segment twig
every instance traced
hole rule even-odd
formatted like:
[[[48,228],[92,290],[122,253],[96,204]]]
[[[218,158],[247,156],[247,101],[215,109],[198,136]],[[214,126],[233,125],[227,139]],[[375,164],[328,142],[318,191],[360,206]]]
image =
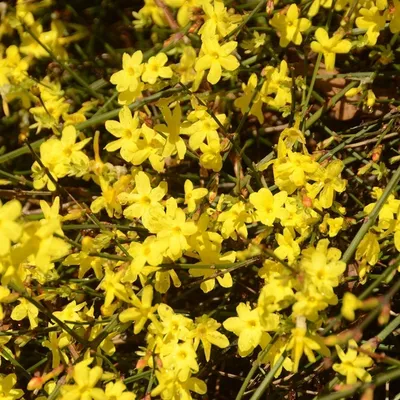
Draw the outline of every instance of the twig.
[[[344,148],[354,148],[358,147],[379,141],[379,138],[371,138],[373,139],[368,139],[360,142],[349,144],[344,146]],[[398,136],[399,132],[391,132],[393,133],[388,134],[381,139],[381,141],[383,140],[390,139],[390,138]]]

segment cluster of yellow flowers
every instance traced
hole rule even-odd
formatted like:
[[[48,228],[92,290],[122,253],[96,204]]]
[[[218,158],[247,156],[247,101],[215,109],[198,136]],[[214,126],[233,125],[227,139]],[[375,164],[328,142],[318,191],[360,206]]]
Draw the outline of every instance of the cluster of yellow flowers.
[[[350,188],[346,161],[336,153],[347,145],[327,127],[330,138],[314,147],[311,143],[312,134],[305,123],[320,65],[332,72],[337,64],[345,67],[364,48],[375,48],[381,36],[392,33],[391,44],[373,59],[381,68],[395,60],[393,48],[400,30],[400,1],[377,0],[322,0],[288,4],[277,1],[262,1],[230,8],[231,3],[220,0],[145,0],[138,11],[133,12],[135,30],[142,32],[153,29],[152,39],[157,43],[159,32],[174,31],[163,47],[122,53],[122,68],[107,76],[116,95],[105,101],[102,94],[76,104],[60,77],[37,76],[31,71],[41,60],[54,58],[67,69],[68,45],[88,36],[88,28],[54,17],[48,25],[41,21],[42,12],[57,3],[51,0],[29,2],[18,0],[15,8],[5,6],[0,25],[0,37],[12,38],[10,47],[0,46],[0,91],[5,119],[17,115],[21,141],[30,129],[49,135],[29,147],[34,157],[30,172],[33,203],[14,199],[0,203],[0,319],[5,332],[0,338],[0,354],[11,366],[0,377],[0,399],[17,400],[29,389],[39,400],[193,399],[208,393],[205,370],[215,354],[231,352],[231,357],[257,357],[256,363],[270,369],[275,377],[297,373],[306,360],[312,364],[325,357],[337,383],[371,382],[377,341],[360,342],[362,330],[340,336],[328,323],[340,309],[338,319],[355,320],[357,311],[379,310],[379,324],[388,323],[390,309],[376,297],[358,297],[344,285],[350,279],[365,285],[374,266],[385,266],[400,249],[400,200],[391,193],[398,181],[384,189],[375,182],[368,195],[376,201],[366,205],[356,198],[360,213],[356,215],[346,203]],[[262,143],[254,157],[245,151],[260,139],[257,130],[272,115],[291,121],[282,128],[269,152]],[[344,88],[342,98],[362,94],[371,109],[377,100],[368,79],[359,78],[360,84]],[[36,342],[44,359],[29,369],[18,361],[24,353],[24,347],[38,333]],[[291,59],[310,61],[316,66],[311,81],[298,73]],[[351,252],[353,227],[379,210]],[[183,310],[185,294],[194,290],[204,302]],[[236,273],[249,277],[249,293],[239,294]],[[88,188],[83,197],[71,195],[70,181]],[[0,170],[2,185],[24,181]],[[133,346],[127,369],[119,347]],[[71,69],[72,76],[91,96],[93,90]],[[9,370],[14,367],[27,373],[20,382]],[[364,176],[375,161],[374,154],[359,173]],[[349,277],[348,266],[353,254],[357,272]],[[104,122],[94,134],[84,129]],[[337,139],[338,149],[325,150]],[[213,307],[213,293],[222,304]],[[52,201],[36,200],[40,196],[51,196]],[[106,113],[114,101],[119,108]],[[336,54],[350,54],[338,62]],[[31,214],[34,203],[41,207]]]

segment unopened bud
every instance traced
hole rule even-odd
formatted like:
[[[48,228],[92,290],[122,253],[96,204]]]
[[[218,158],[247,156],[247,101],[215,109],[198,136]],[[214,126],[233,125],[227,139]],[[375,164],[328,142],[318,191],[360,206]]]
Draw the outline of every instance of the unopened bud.
[[[311,208],[313,205],[312,199],[311,198],[307,196],[303,196],[302,202],[303,206],[307,208]]]
[[[360,400],[373,400],[374,398],[374,388],[372,387],[370,387],[366,389],[360,398]]]
[[[33,377],[29,382],[27,386],[27,390],[31,391],[36,390],[40,390],[42,387],[44,383],[42,377]]]
[[[138,369],[142,369],[146,367],[148,364],[148,358],[144,357],[145,358],[140,358],[136,364],[136,368]]]
[[[266,12],[268,15],[272,15],[272,14],[274,10],[274,1],[272,0],[268,0],[267,3],[266,8]]]
[[[380,158],[382,153],[383,147],[384,146],[380,145],[376,147],[372,150],[372,155],[371,157],[374,162],[380,161],[379,160]]]
[[[380,325],[384,325],[388,323],[390,316],[390,306],[389,304],[385,304],[383,307],[381,312],[378,318],[378,322]]]

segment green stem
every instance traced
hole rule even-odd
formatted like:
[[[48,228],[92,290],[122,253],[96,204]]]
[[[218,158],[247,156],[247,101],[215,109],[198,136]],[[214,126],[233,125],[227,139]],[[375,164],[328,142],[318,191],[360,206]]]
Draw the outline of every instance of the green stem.
[[[313,114],[307,120],[305,124],[305,130],[309,129],[323,114],[324,112],[329,110],[329,109],[334,107],[339,100],[344,96],[347,91],[354,87],[359,85],[359,81],[353,81],[350,83],[344,88],[334,96],[331,99],[328,105],[320,108]]]
[[[5,171],[1,170],[0,171],[0,176],[1,176],[10,180],[14,182],[16,182],[22,185],[24,185],[32,188],[33,187],[33,183],[22,176],[16,176]]]
[[[16,285],[12,285],[12,288],[17,292],[24,298],[32,304],[48,317],[50,321],[52,321],[66,332],[78,342],[84,345],[87,345],[87,341],[79,335],[72,329],[66,324],[57,317],[49,310],[39,302],[27,294],[26,290],[20,290]]]
[[[136,227],[128,225],[110,224],[106,224],[102,223],[105,228],[109,228],[121,230],[134,231],[145,233],[149,233],[147,229],[142,227]],[[63,231],[73,230],[94,229],[99,229],[98,225],[94,224],[67,224],[62,226]]]
[[[384,341],[388,335],[389,336],[400,324],[400,315],[399,315],[394,319],[377,335],[376,334],[376,338],[378,338],[380,342]]]
[[[162,264],[158,267],[162,267],[164,269],[178,269],[176,268],[183,269],[209,269],[222,270],[234,267],[237,268],[239,267],[248,265],[260,259],[258,258],[255,258],[251,259],[236,263],[222,264]]]
[[[40,40],[32,31],[26,24],[21,21],[25,31],[45,50],[54,61],[61,65],[61,67],[69,72],[73,78],[93,96],[97,98],[102,100],[103,96],[98,93],[82,78],[65,63],[61,60],[57,58],[57,56],[53,53],[51,49],[49,48],[43,43]]]
[[[248,14],[246,18],[243,19],[239,26],[229,33],[223,38],[223,42],[226,42],[230,37],[234,36],[241,31],[251,18],[253,18],[256,13],[266,4],[266,0],[261,0],[253,10],[252,12]]]
[[[397,185],[400,180],[400,166],[393,175],[382,195],[376,203],[373,209],[369,215],[365,219],[363,224],[353,239],[349,246],[345,252],[342,257],[342,261],[347,264],[350,260],[355,252],[359,244],[370,228],[375,222],[378,216],[381,209],[385,204],[387,199]]]
[[[282,365],[284,361],[286,356],[284,352],[279,358],[271,369],[255,392],[252,396],[250,400],[259,400],[268,387],[272,381],[274,377],[274,376],[278,370]]]
[[[400,367],[387,372],[378,375],[374,377],[373,381],[369,383],[360,384],[354,384],[351,388],[337,391],[338,392],[333,393],[323,396],[319,396],[314,400],[337,400],[346,398],[351,396],[357,392],[366,390],[367,388],[371,388],[380,386],[391,380],[400,378]]]
[[[303,105],[302,114],[302,118],[304,122],[304,120],[307,110],[308,105],[310,101],[315,83],[320,64],[322,57],[322,53],[318,53],[317,59],[315,64],[311,81],[305,102]]]
[[[175,88],[172,88],[159,92],[137,101],[129,105],[129,108],[134,111],[149,103],[156,101],[162,98],[167,97],[177,93],[182,92],[183,89],[179,87]],[[109,119],[117,117],[121,109],[119,108],[100,115],[94,116],[88,120],[84,121],[80,123],[75,126],[77,130],[82,130],[102,123]],[[29,148],[25,146],[0,156],[0,164],[4,163],[21,156],[30,152]],[[47,138],[43,138],[31,143],[30,145],[34,151],[39,149],[41,145]]]
[[[136,381],[147,377],[151,375],[151,371],[144,371],[146,372],[142,372],[127,378],[123,380],[124,384],[128,384]]]
[[[102,342],[112,331],[119,323],[118,320],[118,315],[114,315],[108,325],[104,327],[104,328],[93,340],[89,342],[89,346],[94,350],[97,350],[97,348]]]
[[[253,362],[252,367],[246,377],[235,399],[236,400],[240,400],[242,399],[247,388],[251,380],[258,368],[259,368],[263,358],[265,357],[275,340],[278,335],[276,333],[269,344],[258,354],[257,359]]]
[[[20,370],[25,377],[29,379],[31,378],[31,376],[27,370],[14,358],[13,354],[8,352],[8,351],[4,346],[0,351],[1,355],[5,358],[15,367]]]

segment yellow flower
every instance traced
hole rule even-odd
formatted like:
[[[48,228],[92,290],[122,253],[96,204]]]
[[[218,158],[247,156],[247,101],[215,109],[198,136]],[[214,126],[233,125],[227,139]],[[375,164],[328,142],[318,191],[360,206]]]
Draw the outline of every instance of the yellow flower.
[[[41,344],[51,350],[52,354],[52,369],[56,368],[61,364],[61,357],[65,363],[68,363],[68,358],[63,350],[67,346],[71,343],[66,333],[61,333],[58,337],[57,332],[49,332],[48,336],[48,340],[46,340]]]
[[[90,208],[93,213],[98,213],[105,208],[108,215],[111,219],[114,215],[116,218],[120,218],[122,214],[122,208],[121,204],[118,200],[118,195],[128,190],[131,181],[131,177],[128,175],[123,175],[119,180],[110,185],[110,182],[101,176],[99,177],[99,181],[102,193],[102,195],[96,198],[91,204]]]
[[[159,330],[162,335],[164,343],[175,342],[180,341],[187,341],[190,330],[193,329],[193,321],[189,318],[186,317],[181,314],[175,313],[173,309],[165,303],[161,303],[158,308],[157,312],[160,318],[160,325]]]
[[[391,33],[395,34],[396,33],[400,32],[400,1],[398,0],[393,0],[393,5],[394,7],[389,15],[390,16],[391,16],[390,24],[389,25]]]
[[[157,79],[160,77],[166,79],[170,78],[174,75],[171,67],[165,65],[169,59],[165,53],[160,53],[155,56],[151,57],[145,65],[145,68],[142,77],[143,82],[146,82],[152,84],[156,83]]]
[[[161,27],[167,26],[167,22],[165,17],[165,13],[163,11],[155,2],[155,0],[144,0],[144,6],[137,12],[133,12],[133,16],[139,19],[139,21],[134,21],[134,25],[138,25],[138,27],[142,27],[140,25],[141,20],[144,19],[145,24],[151,23],[151,19],[157,25]],[[148,21],[148,17],[151,17],[150,21]]]
[[[215,37],[204,37],[201,50],[203,55],[196,61],[195,70],[199,73],[209,69],[207,80],[212,84],[218,83],[222,75],[222,70],[233,71],[239,67],[239,63],[235,56],[231,54],[237,48],[237,42],[231,41],[226,43],[221,46]]]
[[[326,70],[329,71],[334,70],[336,54],[344,54],[350,51],[352,46],[350,41],[346,40],[342,40],[343,35],[336,33],[330,39],[328,33],[324,28],[318,28],[315,33],[315,38],[318,40],[311,43],[311,49],[315,52],[324,54],[325,66]]]
[[[180,160],[183,160],[187,149],[186,145],[184,141],[180,135],[183,133],[181,125],[182,113],[181,108],[179,103],[177,103],[172,113],[170,108],[166,106],[160,107],[166,124],[160,124],[155,126],[154,128],[157,132],[161,132],[166,136],[166,140],[162,154],[163,157],[168,157],[177,153]]]
[[[248,234],[246,223],[252,222],[252,218],[248,211],[250,210],[246,203],[240,201],[235,204],[227,211],[222,212],[218,217],[218,222],[222,222],[221,234],[225,238],[231,237],[232,239],[237,240],[237,234],[246,239]]]
[[[158,304],[152,306],[153,296],[153,288],[151,285],[147,285],[142,289],[141,301],[137,296],[133,294],[130,302],[134,306],[122,311],[119,315],[119,320],[123,323],[131,321],[134,321],[134,334],[136,335],[142,331],[148,319],[152,320],[154,323],[155,319],[154,312],[157,310]]]
[[[21,216],[22,208],[21,203],[17,200],[12,200],[3,205],[2,205],[0,201],[0,256],[6,255],[10,250],[12,242],[16,242],[19,238],[22,232],[22,226],[15,221]]]
[[[260,92],[262,101],[268,105],[275,108],[279,108],[283,107],[287,104],[291,104],[292,100],[291,90],[292,84],[292,79],[288,76],[289,70],[287,62],[283,59],[279,66],[275,68],[270,66],[264,67],[263,73],[265,76],[266,80],[263,85]],[[275,98],[271,97],[271,94],[275,94]]]
[[[215,36],[224,37],[236,28],[242,17],[239,15],[228,12],[223,1],[217,0],[212,2],[209,0],[195,0],[194,5],[198,7],[202,5],[205,15],[205,22],[199,31],[202,36],[201,38]]]
[[[373,91],[372,90],[368,90],[367,93],[367,98],[366,103],[369,108],[373,107],[376,101],[376,97]]]
[[[180,82],[186,85],[195,80],[196,76],[196,72],[194,68],[196,61],[197,57],[196,52],[194,48],[190,46],[184,46],[183,53],[180,59],[180,62],[176,70],[180,77]]]
[[[382,14],[379,8],[375,6],[367,8],[362,8],[359,12],[361,16],[356,19],[356,23],[357,27],[362,29],[366,29],[367,44],[371,46],[375,45],[379,36],[381,30],[385,27],[387,16],[387,11]]]
[[[360,300],[353,294],[349,292],[346,292],[343,297],[343,301],[341,311],[341,315],[342,313],[343,317],[350,321],[354,321],[355,317],[355,311],[363,307],[363,302]]]
[[[376,264],[379,258],[380,246],[376,235],[372,232],[368,232],[363,238],[357,248],[355,258],[359,261],[362,259],[364,259],[372,266]]]
[[[61,149],[64,160],[67,162],[68,168],[68,176],[74,176],[81,177],[88,171],[89,165],[89,160],[88,156],[81,151],[86,144],[90,142],[91,138],[87,138],[76,143],[77,136],[77,132],[74,126],[70,125],[63,129],[60,141],[61,143]]]
[[[296,235],[293,228],[284,228],[283,234],[277,233],[275,236],[277,242],[279,246],[274,250],[275,255],[283,260],[288,258],[288,263],[291,264],[295,261],[296,257],[300,254],[300,247],[298,243],[295,238]]]
[[[16,400],[20,398],[24,395],[24,391],[23,390],[14,388],[14,387],[17,382],[17,378],[16,374],[11,374],[4,376],[5,375],[0,376],[0,398],[6,400]]]
[[[224,274],[215,278],[211,278],[215,274],[215,270],[208,268],[190,268],[189,272],[191,276],[208,278],[207,280],[201,283],[200,287],[204,293],[207,293],[214,289],[216,279],[221,286],[226,288],[232,286],[233,282],[231,275],[228,271]],[[201,251],[199,253],[201,259],[200,263],[195,264],[200,267],[203,264],[207,265],[230,264],[235,261],[236,255],[234,251],[231,251],[220,255],[221,246],[218,246],[216,250],[214,251],[206,245],[205,248]],[[219,270],[220,273],[224,270]]]
[[[307,14],[309,17],[313,17],[317,15],[321,6],[328,9],[332,7],[333,1],[331,0],[314,0]],[[346,1],[348,0],[344,0]]]
[[[304,18],[299,18],[299,12],[298,8],[296,4],[291,4],[287,11],[285,15],[281,13],[275,13],[273,17],[270,21],[270,23],[280,34],[280,40],[279,45],[282,47],[286,47],[291,41],[296,45],[300,45],[302,42],[302,37],[301,33],[306,31],[311,27],[311,23],[308,19]]]
[[[194,338],[194,346],[195,350],[196,350],[200,342],[202,343],[205,356],[207,363],[210,359],[211,349],[211,345],[214,345],[220,348],[225,348],[229,346],[229,342],[228,338],[216,330],[220,328],[221,324],[204,314],[203,316],[196,318],[195,322],[196,328],[189,333],[189,337]]]
[[[273,169],[275,181],[280,190],[285,190],[288,194],[292,194],[296,189],[304,186],[311,175],[318,169],[319,165],[307,154],[304,155],[299,153],[294,152],[289,149],[287,151],[287,156],[283,156],[274,161],[273,165]]]
[[[136,142],[140,135],[141,131],[139,127],[139,118],[138,113],[135,113],[133,117],[130,110],[126,105],[119,111],[119,122],[112,120],[106,121],[105,126],[107,130],[114,136],[119,139],[108,143],[105,148],[108,151],[112,152],[120,149],[121,157],[126,161],[131,161],[133,155],[137,149]]]
[[[297,327],[292,330],[292,335],[289,341],[286,350],[292,350],[291,354],[291,358],[293,362],[292,372],[296,373],[298,371],[300,360],[304,352],[307,357],[309,362],[315,362],[316,358],[313,352],[316,351],[327,357],[330,355],[329,349],[325,346],[320,338],[315,335],[308,334],[306,328],[301,327]]]
[[[113,301],[115,297],[127,303],[130,302],[129,297],[131,290],[127,290],[129,289],[121,283],[123,277],[125,273],[124,269],[116,272],[109,267],[105,267],[105,275],[100,285],[100,286],[105,292],[104,306],[106,307],[110,306]]]
[[[295,297],[296,301],[292,308],[294,317],[304,317],[308,320],[314,322],[318,320],[319,316],[319,312],[325,309],[330,305],[334,305],[337,304],[337,300],[336,295],[333,295],[333,298],[328,298],[323,294],[322,294],[310,283],[301,291],[296,292]]]
[[[208,113],[206,107],[200,106],[197,108],[188,115],[188,121],[193,122],[191,126],[186,129],[186,133],[190,135],[189,142],[190,147],[194,150],[196,150],[203,144],[205,139],[208,141],[219,138],[217,133],[220,124],[223,125],[226,119],[226,114],[216,114],[215,116],[219,123],[219,125]]]
[[[270,335],[263,329],[260,319],[258,308],[252,310],[248,304],[240,303],[236,309],[238,317],[231,317],[224,321],[223,325],[225,329],[232,332],[239,337],[238,342],[239,355],[243,357],[249,355],[259,344],[263,349],[271,339]]]
[[[187,179],[185,182],[184,186],[185,196],[185,203],[187,206],[188,212],[194,212],[196,208],[196,204],[204,197],[208,194],[208,190],[205,188],[200,188],[194,189],[193,183],[189,180]]]
[[[364,354],[357,354],[357,344],[355,340],[351,339],[349,342],[348,350],[345,354],[340,346],[335,346],[339,357],[342,363],[336,363],[332,366],[333,370],[346,377],[346,383],[351,385],[356,383],[358,379],[364,382],[371,382],[371,375],[364,369],[373,365],[373,359],[368,356]]]
[[[97,240],[87,236],[82,237],[82,249],[79,253],[75,253],[71,254],[63,261],[63,265],[68,266],[75,265],[79,266],[78,278],[82,279],[89,270],[93,269],[94,272],[97,279],[101,279],[103,276],[103,269],[102,265],[103,261],[98,257],[90,256],[90,253],[97,252],[101,251],[102,246],[95,242]]]
[[[186,380],[182,382],[174,370],[170,369],[161,369],[161,371],[157,370],[155,374],[157,378],[158,386],[153,389],[151,393],[151,397],[156,397],[160,394],[162,399],[185,399],[190,400],[192,397],[190,392],[194,392],[203,395],[207,392],[207,387],[204,381],[194,377],[190,377]]]
[[[118,200],[123,204],[129,203],[130,205],[124,209],[124,216],[129,219],[146,218],[147,216],[155,207],[162,208],[160,202],[166,194],[168,190],[167,183],[163,181],[156,188],[152,188],[148,175],[142,171],[139,171],[135,177],[135,190],[131,193],[124,192],[118,195]]]
[[[197,356],[195,350],[191,341],[187,341],[182,343],[173,342],[163,345],[160,352],[160,355],[163,367],[167,369],[173,369],[177,376],[180,381],[183,382],[187,381],[191,374],[192,373],[197,373],[199,370],[199,366],[197,360]]]
[[[254,93],[256,89],[258,82],[257,74],[253,73],[250,77],[247,84],[243,83],[242,84],[243,95],[235,99],[234,103],[235,107],[237,107],[241,110],[242,114],[246,113],[251,102],[253,100],[253,102],[250,111],[250,115],[256,116],[261,125],[264,121],[264,115],[262,111],[263,102],[262,102],[260,93],[257,93],[255,98],[253,99]]]
[[[143,71],[144,67],[142,63],[143,59],[143,55],[140,50],[135,52],[131,57],[126,53],[123,54],[122,63],[122,70],[115,73],[111,76],[110,81],[111,83],[116,85],[116,88],[118,92],[128,91],[135,92],[139,85],[140,81],[140,77]]]
[[[319,204],[324,208],[330,208],[333,203],[335,192],[341,193],[346,189],[347,180],[341,178],[341,172],[344,168],[344,163],[340,160],[334,160],[325,168],[318,168],[312,178],[317,182],[310,184],[306,184],[307,194],[311,199],[315,199],[318,194]]]
[[[159,240],[154,236],[148,236],[142,243],[138,242],[132,242],[128,250],[129,254],[133,259],[126,274],[121,281],[132,283],[136,281],[137,277],[141,275],[145,266],[148,265],[155,267],[161,264],[163,260],[163,254],[167,248],[167,244]]]
[[[285,211],[283,207],[287,197],[287,193],[285,191],[281,191],[274,195],[266,188],[261,188],[258,192],[254,192],[250,194],[249,199],[250,203],[256,208],[255,218],[263,224],[268,226],[272,226],[276,219],[284,218]]]
[[[183,251],[187,250],[189,246],[187,239],[197,231],[197,227],[193,221],[186,221],[186,217],[184,211],[177,206],[176,198],[169,198],[166,202],[166,212],[156,209],[150,214],[150,218],[143,221],[144,225],[151,233],[155,233],[160,241],[167,243],[167,250],[166,255],[173,260],[176,260],[182,256]]]
[[[134,400],[136,399],[136,395],[132,392],[130,392],[126,391],[126,387],[124,383],[120,380],[121,381],[111,382],[107,383],[106,387],[105,388],[105,395],[107,400]]]
[[[203,143],[200,145],[200,149],[203,154],[200,157],[200,164],[203,168],[212,170],[215,172],[219,172],[222,168],[221,144],[217,133],[215,136],[207,139],[207,144]]]
[[[311,246],[302,251],[302,258],[300,263],[300,267],[306,274],[307,279],[309,279],[313,286],[315,286],[321,294],[323,294],[329,298],[333,295],[333,288],[339,285],[339,279],[345,270],[346,264],[340,260],[341,256],[341,251],[334,247],[328,248],[329,244],[329,240],[327,239],[320,240],[315,248]]]
[[[34,305],[24,298],[19,299],[20,304],[14,307],[10,317],[15,321],[20,321],[27,317],[28,317],[30,324],[30,329],[35,329],[38,325],[38,315],[39,311]]]
[[[61,388],[61,400],[75,399],[76,400],[97,400],[106,398],[103,390],[95,387],[99,380],[100,380],[104,370],[98,366],[91,368],[89,366],[93,360],[93,358],[89,358],[80,362],[74,366],[72,375],[75,383],[73,384],[64,384]]]
[[[80,322],[84,322],[80,314],[79,313],[86,304],[85,302],[81,303],[77,305],[75,300],[65,306],[62,311],[56,311],[55,310],[54,315],[62,321]],[[76,325],[72,324],[67,324],[71,327],[73,327]]]

